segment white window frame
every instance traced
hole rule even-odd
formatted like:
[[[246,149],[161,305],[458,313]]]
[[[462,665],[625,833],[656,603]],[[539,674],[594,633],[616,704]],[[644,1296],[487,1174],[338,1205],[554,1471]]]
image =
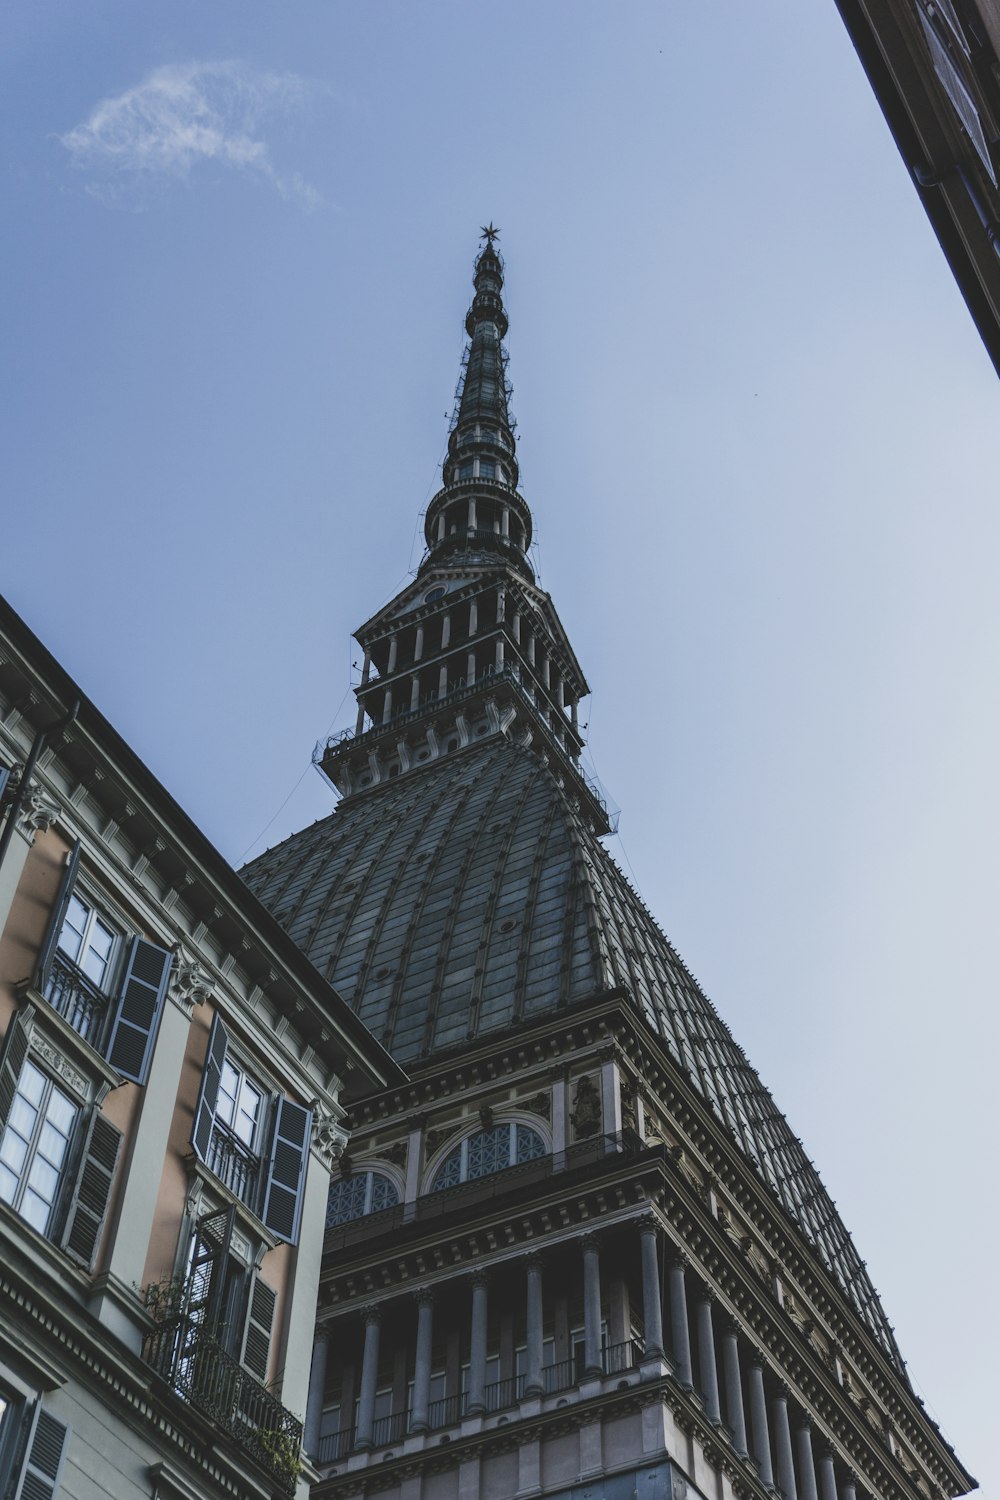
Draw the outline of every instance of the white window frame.
[[[73,1143],[81,1118],[81,1105],[41,1067],[30,1053],[24,1060],[18,1078],[13,1114],[17,1098],[21,1097],[35,1114],[23,1161],[17,1171],[4,1162],[4,1169],[16,1178],[16,1185],[10,1197],[2,1200],[38,1233],[46,1237],[50,1236],[55,1215],[61,1199],[73,1153]],[[57,1179],[44,1224],[40,1226],[23,1213],[25,1195],[31,1190],[44,1203],[44,1198],[30,1184],[31,1170],[39,1157],[56,1172]],[[48,1127],[57,1135],[63,1135],[47,1118],[54,1094],[60,1096],[72,1110],[72,1118],[64,1137],[65,1147],[58,1167],[42,1153],[42,1144]],[[22,1091],[22,1083],[29,1068],[42,1079],[42,1098],[36,1107]],[[0,1148],[10,1132],[23,1141],[25,1136],[15,1128],[9,1115],[0,1134]]]

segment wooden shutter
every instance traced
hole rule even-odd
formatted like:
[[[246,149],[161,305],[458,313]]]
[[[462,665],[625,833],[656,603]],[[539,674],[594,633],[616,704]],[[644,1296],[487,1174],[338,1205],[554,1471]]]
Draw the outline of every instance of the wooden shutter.
[[[261,1220],[280,1239],[293,1244],[297,1241],[312,1122],[312,1111],[283,1098],[278,1098]]]
[[[228,1036],[218,1012],[213,1022],[199,1096],[195,1113],[192,1142],[195,1153],[202,1161],[207,1161],[223,1067],[228,1048]]]
[[[62,1248],[89,1271],[93,1267],[109,1204],[114,1176],[123,1138],[122,1133],[95,1106],[89,1119],[61,1238]],[[145,1164],[136,1163],[133,1170],[145,1170]]]
[[[168,951],[140,937],[135,937],[132,941],[112,1018],[106,1051],[107,1060],[123,1077],[140,1084],[146,1083],[157,1032],[162,1013],[173,955]]]
[[[13,1104],[19,1078],[28,1050],[28,1035],[19,1013],[14,1013],[9,1022],[0,1059],[0,1134],[3,1129]]]
[[[57,1494],[61,1472],[70,1434],[70,1428],[43,1408],[39,1401],[32,1414],[22,1466],[13,1491],[13,1500],[52,1500]]]
[[[47,982],[52,962],[78,871],[82,843],[78,839],[70,851],[64,871],[57,898],[40,952],[36,969],[36,988],[43,990]]]
[[[252,1283],[241,1357],[243,1365],[262,1382],[266,1381],[277,1292],[259,1277],[255,1275]]]

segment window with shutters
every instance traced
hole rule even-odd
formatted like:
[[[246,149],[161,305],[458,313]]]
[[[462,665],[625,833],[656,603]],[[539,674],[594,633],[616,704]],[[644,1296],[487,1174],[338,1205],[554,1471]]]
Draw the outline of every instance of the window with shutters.
[[[76,1261],[90,1271],[95,1262],[106,1217],[122,1141],[121,1133],[94,1104],[90,1108],[46,1071],[31,1048],[37,1043],[36,1026],[19,1013],[10,1022],[0,1055],[0,1198],[41,1234],[53,1239]],[[46,1054],[55,1051],[44,1041]]]
[[[282,1407],[267,1385],[271,1364],[271,1348],[277,1293],[256,1268],[253,1246],[239,1228],[235,1205],[202,1215],[196,1223],[188,1254],[186,1274],[178,1295],[171,1297],[155,1329],[144,1344],[144,1358],[172,1388],[243,1445],[265,1466],[279,1458],[283,1446],[295,1453],[301,1440],[301,1424]]]
[[[13,1475],[6,1493],[13,1500],[54,1500],[58,1493],[64,1460],[68,1449],[71,1431],[68,1425],[52,1414],[39,1401],[35,1404],[13,1462]]]
[[[142,1084],[146,1082],[166,994],[172,960],[171,952],[141,936],[125,932],[124,924],[110,916],[105,906],[79,878],[81,846],[78,840],[68,856],[58,896],[39,958],[36,983],[45,1000],[124,1078]]]
[[[277,1239],[293,1244],[297,1242],[312,1125],[311,1111],[279,1094],[270,1093],[233,1048],[228,1030],[218,1013],[213,1022],[195,1116],[192,1143],[196,1157],[254,1214]]]

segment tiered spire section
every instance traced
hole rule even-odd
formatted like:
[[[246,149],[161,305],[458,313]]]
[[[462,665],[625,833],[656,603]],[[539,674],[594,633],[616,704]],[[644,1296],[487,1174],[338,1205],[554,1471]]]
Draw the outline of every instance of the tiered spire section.
[[[533,576],[526,555],[531,539],[531,514],[517,490],[519,473],[506,374],[507,357],[503,345],[509,323],[502,299],[503,263],[494,243],[497,233],[491,224],[483,233],[487,242],[477,258],[474,275],[475,295],[465,321],[470,343],[463,360],[464,370],[457,415],[443,467],[444,486],[430,503],[424,522],[428,550],[421,571],[455,551],[499,553],[528,576]]]
[[[414,581],[355,633],[364,654],[356,728],[317,746],[314,759],[345,798],[360,794],[458,751],[504,737],[542,756],[586,808],[593,828],[608,828],[607,811],[578,767],[583,742],[577,707],[589,688],[549,597],[537,587],[526,553],[531,540],[531,512],[517,489],[518,471],[502,340],[509,324],[502,300],[503,269],[492,224],[474,266],[474,297],[465,322],[470,341],[465,357],[458,407],[443,471],[444,485],[431,502],[425,520],[427,551]]]

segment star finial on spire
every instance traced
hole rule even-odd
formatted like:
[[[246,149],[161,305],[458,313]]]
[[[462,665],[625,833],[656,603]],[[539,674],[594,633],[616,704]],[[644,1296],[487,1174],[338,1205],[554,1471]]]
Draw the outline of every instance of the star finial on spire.
[[[488,226],[481,226],[481,239],[485,239],[489,247],[492,247],[494,240],[498,237],[500,233],[499,229],[493,226],[491,221]]]

